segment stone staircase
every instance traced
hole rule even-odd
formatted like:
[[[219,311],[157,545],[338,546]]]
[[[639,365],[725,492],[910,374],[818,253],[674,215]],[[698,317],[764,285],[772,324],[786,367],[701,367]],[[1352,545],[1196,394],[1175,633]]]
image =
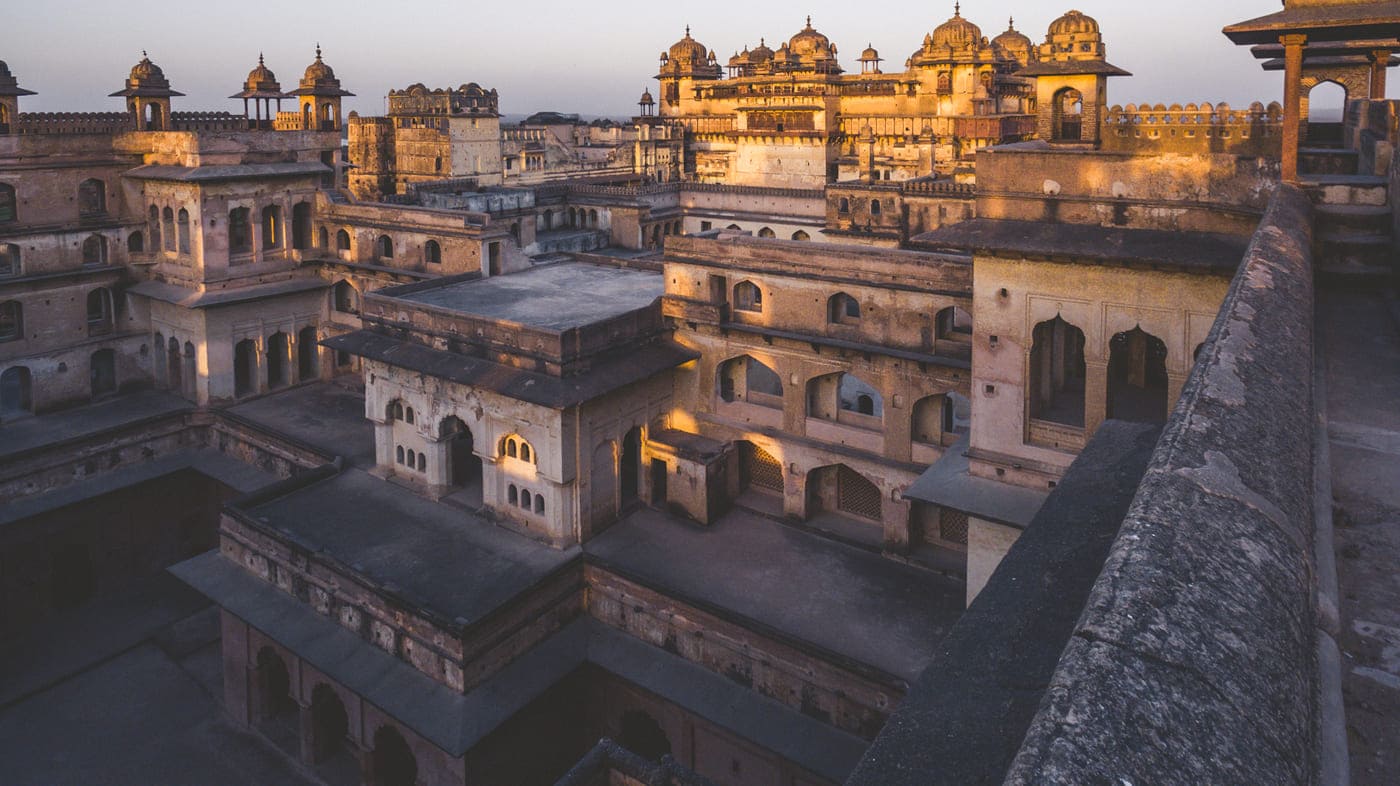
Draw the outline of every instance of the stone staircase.
[[[1400,270],[1396,257],[1393,216],[1387,180],[1383,177],[1357,174],[1358,158],[1355,151],[1319,146],[1300,150],[1301,184],[1315,205],[1315,253],[1318,276],[1327,280],[1363,285],[1388,283]]]

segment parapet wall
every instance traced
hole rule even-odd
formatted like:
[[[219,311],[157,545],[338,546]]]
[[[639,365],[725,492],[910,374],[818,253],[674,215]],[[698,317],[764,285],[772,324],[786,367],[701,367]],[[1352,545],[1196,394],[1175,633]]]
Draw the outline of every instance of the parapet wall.
[[[1313,570],[1312,443],[1313,307],[1310,204],[1301,191],[1285,185],[1274,199],[1254,239],[1155,454],[1006,781],[1010,783],[1240,783],[1309,784],[1319,780],[1319,670]]]
[[[1148,105],[1112,106],[1104,121],[1102,149],[1111,152],[1165,152],[1194,154],[1225,153],[1234,155],[1280,157],[1282,146],[1282,107],[1276,102],[1266,106],[1257,102],[1243,110],[1233,110],[1226,104]]]

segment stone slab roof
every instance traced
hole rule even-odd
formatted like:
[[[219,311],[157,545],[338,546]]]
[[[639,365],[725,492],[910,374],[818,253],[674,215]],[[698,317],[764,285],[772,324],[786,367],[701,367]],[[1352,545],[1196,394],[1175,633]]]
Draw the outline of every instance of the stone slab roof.
[[[1060,657],[1134,497],[1160,433],[1160,427],[1109,420],[1100,427],[960,621],[938,647],[937,656],[916,682],[878,737],[846,786],[910,786],[1001,783],[1042,699]]]
[[[154,280],[141,282],[127,289],[128,293],[192,309],[199,309],[230,305],[279,296],[326,289],[331,285],[321,278],[296,278],[283,281],[253,285],[231,289],[202,292]]]
[[[591,664],[651,692],[835,782],[851,772],[867,743],[749,690],[716,673],[587,618],[575,620],[464,695],[451,690],[253,575],[213,551],[172,567],[171,572],[220,605],[388,713],[450,755],[461,756],[515,714],[584,664]]]
[[[1015,256],[1092,264],[1125,265],[1155,265],[1218,275],[1232,275],[1239,265],[1249,242],[1248,238],[1224,234],[1124,228],[1077,224],[1052,224],[1044,222],[990,219],[972,219],[917,236],[912,242],[922,247],[967,249],[976,255]]]
[[[1023,77],[1048,76],[1081,75],[1132,76],[1131,73],[1103,61],[1088,60],[1076,61],[1043,61],[1032,63],[1014,74]]]
[[[1237,44],[1254,44],[1277,43],[1282,35],[1298,33],[1307,34],[1310,41],[1343,41],[1351,39],[1373,39],[1400,35],[1400,3],[1393,0],[1382,2],[1342,2],[1296,4],[1281,11],[1224,27],[1223,33]]]
[[[669,340],[656,341],[631,351],[627,355],[608,359],[596,364],[587,372],[563,378],[495,363],[487,360],[436,349],[366,330],[362,330],[322,340],[321,344],[330,348],[465,385],[483,388],[525,402],[558,409],[575,406],[627,385],[647,379],[655,374],[698,358],[697,353]]]
[[[127,171],[122,176],[138,179],[189,182],[208,182],[212,181],[258,179],[330,174],[333,170],[319,161],[261,164],[217,165],[191,167],[170,165],[143,165]]]
[[[456,282],[400,295],[389,294],[397,299],[462,313],[550,330],[562,331],[604,321],[646,308],[664,293],[664,277],[655,273],[570,262],[540,267],[508,275]]]
[[[323,554],[400,597],[462,627],[471,626],[554,573],[580,554],[578,549],[556,550],[515,534],[473,514],[424,499],[413,492],[353,468],[284,495],[243,508],[243,514],[308,549]]]
[[[106,430],[134,424],[153,418],[160,418],[195,409],[194,405],[179,396],[159,391],[145,391],[81,407],[0,424],[0,461],[6,461],[30,450],[53,447],[67,440],[84,438]]]
[[[1014,486],[989,479],[972,476],[969,471],[968,437],[964,436],[902,493],[903,497],[965,512],[980,519],[1018,528],[1024,528],[1034,519],[1050,492]]]

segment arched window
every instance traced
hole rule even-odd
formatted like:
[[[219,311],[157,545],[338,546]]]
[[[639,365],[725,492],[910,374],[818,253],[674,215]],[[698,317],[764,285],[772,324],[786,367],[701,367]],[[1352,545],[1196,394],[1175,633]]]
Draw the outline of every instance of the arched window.
[[[848,198],[844,197],[839,199],[838,209],[838,213],[843,214],[848,214],[850,211],[850,203]]]
[[[844,293],[838,293],[830,298],[828,302],[828,313],[829,321],[834,324],[854,324],[859,322],[861,318],[861,305],[854,297]]]
[[[175,252],[177,240],[175,226],[174,212],[171,208],[167,207],[162,210],[162,228],[163,250],[169,252]]]
[[[229,242],[230,252],[234,254],[247,254],[252,252],[252,230],[249,208],[241,207],[230,210],[228,222]]]
[[[415,424],[415,416],[414,411],[410,405],[404,409],[404,422],[410,425]]]
[[[257,366],[257,350],[255,342],[249,338],[240,341],[235,345],[234,360],[234,378],[235,396],[240,397],[256,392]]]
[[[95,352],[90,356],[90,393],[94,397],[115,393],[117,389],[115,358],[115,351],[111,349],[103,349]]]
[[[736,224],[731,224],[726,227],[726,230],[733,231],[742,231],[741,227]]]
[[[0,304],[0,342],[7,342],[7,340],[19,340],[24,338],[24,309],[18,300],[8,300]]]
[[[417,460],[417,468],[419,472],[426,472],[427,466],[426,454],[420,453]]]
[[[144,252],[144,235],[140,230],[132,232],[128,237],[127,244],[127,250],[129,254],[138,254]]]
[[[283,244],[284,223],[281,207],[276,205],[268,205],[262,211],[263,250],[278,250]]]
[[[336,283],[332,289],[333,306],[335,311],[341,313],[354,314],[358,313],[358,293],[350,283],[342,280]]]
[[[396,446],[396,462],[402,466],[405,462],[405,452],[403,446]]]
[[[776,238],[776,233],[770,227],[763,227],[758,232],[758,237],[763,238]]]
[[[327,227],[321,226],[318,231],[318,246],[322,249],[327,249],[329,245],[329,233]]]
[[[406,455],[406,464],[409,469],[415,469],[417,456],[414,450],[408,449]]]
[[[939,94],[951,94],[952,90],[952,77],[950,72],[943,71],[938,73],[937,78],[937,84],[936,89]]]
[[[526,443],[522,442],[520,448],[520,458],[522,461],[529,462],[532,460],[532,454],[530,446]]]
[[[180,254],[189,254],[191,249],[190,228],[190,215],[187,209],[182,208],[178,211],[176,222],[177,228],[178,250]]]
[[[337,232],[336,239],[336,249],[339,251],[350,251],[351,247],[351,240],[350,235],[346,230],[342,229]]]
[[[589,211],[589,225],[596,228],[598,226],[599,216],[598,211],[595,209]]]
[[[89,335],[101,335],[111,332],[113,325],[112,300],[110,291],[105,288],[97,288],[88,293],[86,300],[86,314],[87,326]]]
[[[632,710],[623,714],[620,720],[620,728],[619,743],[628,750],[645,759],[656,762],[672,752],[672,746],[660,724],[644,711]]]
[[[1110,342],[1110,358],[1108,370],[1107,416],[1120,420],[1154,423],[1164,423],[1168,416],[1168,380],[1166,368],[1167,350],[1164,341],[1138,328],[1114,335]]]
[[[513,484],[508,487],[507,499],[509,504],[514,505],[518,505],[519,499],[519,489]]]
[[[319,376],[319,361],[318,332],[316,326],[307,326],[300,330],[297,337],[298,367],[298,379],[303,382],[315,379]]]
[[[290,337],[286,333],[279,331],[268,337],[266,346],[267,352],[266,360],[267,364],[268,386],[275,389],[285,386],[291,382],[289,370],[290,360]]]
[[[98,267],[107,265],[107,242],[105,237],[98,235],[92,235],[85,239],[82,248],[82,265],[90,267]]]
[[[506,443],[506,455],[511,458],[518,458],[518,445],[514,439],[508,439]]]
[[[763,299],[762,292],[757,285],[749,281],[743,281],[734,286],[734,309],[752,312],[761,312],[763,307]]]
[[[424,250],[425,262],[431,264],[439,264],[442,262],[441,253],[441,248],[438,242],[434,240],[430,240],[425,243]]]
[[[532,502],[533,502],[531,493],[527,490],[522,490],[520,493],[520,502],[519,500],[520,507],[524,509],[528,512],[533,507]]]
[[[723,402],[741,401],[777,409],[782,409],[783,393],[782,380],[772,368],[748,355],[743,355],[720,364],[718,375],[718,395]]]
[[[0,183],[0,224],[17,221],[17,205],[16,192],[13,186],[5,183]]]
[[[792,234],[791,239],[795,241],[806,241],[810,240],[810,235],[806,232],[802,230],[798,230]]]
[[[80,182],[78,192],[79,216],[85,218],[99,217],[105,215],[107,211],[105,184],[101,179],[89,179]]]
[[[160,209],[153,205],[149,207],[148,216],[149,230],[151,238],[150,247],[151,251],[155,252],[161,249],[162,245],[162,236],[160,222]]]
[[[878,424],[856,418],[852,420],[849,416],[883,417],[883,398],[876,387],[852,374],[846,373],[837,373],[814,378],[808,384],[808,417],[836,421],[864,428],[878,428]]]
[[[1052,320],[1040,323],[1033,329],[1033,341],[1029,365],[1030,415],[1032,419],[1081,428],[1085,422],[1085,386],[1086,368],[1084,356],[1085,337],[1081,330],[1058,316]]]
[[[401,421],[404,417],[404,407],[401,401],[395,400],[388,405],[388,410],[387,415],[392,420]]]
[[[392,259],[394,255],[394,248],[392,239],[389,236],[385,235],[378,238],[375,246],[377,255],[382,259]]]
[[[538,515],[543,515],[545,511],[545,502],[542,495],[537,494],[535,497],[534,512]]]
[[[0,244],[0,277],[9,276],[16,276],[21,274],[20,246],[12,244]]]
[[[872,199],[870,205],[870,214],[873,216],[879,216],[881,213],[881,202],[877,199]]]
[[[418,769],[415,756],[407,743],[397,730],[389,726],[383,726],[375,732],[373,740],[374,746],[372,757],[373,782],[378,786],[414,786],[418,780]]]

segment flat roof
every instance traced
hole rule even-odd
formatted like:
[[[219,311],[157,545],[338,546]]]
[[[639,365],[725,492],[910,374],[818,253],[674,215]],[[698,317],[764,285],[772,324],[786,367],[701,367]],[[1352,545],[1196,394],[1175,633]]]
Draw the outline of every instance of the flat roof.
[[[987,521],[1023,529],[1032,521],[1051,492],[1021,487],[971,475],[967,452],[969,439],[965,434],[954,446],[948,449],[940,459],[929,467],[902,495],[906,498],[958,510]]]
[[[658,273],[572,262],[540,267],[516,273],[482,279],[459,281],[389,297],[456,312],[550,330],[562,331],[612,319],[647,307],[664,293],[664,277]]]
[[[322,553],[383,589],[463,627],[476,623],[579,556],[579,549],[557,550],[508,531],[472,513],[424,499],[416,493],[356,469],[349,469],[329,478],[243,510],[244,514],[314,552]]]
[[[1009,254],[1062,261],[1107,264],[1150,264],[1218,274],[1233,274],[1244,257],[1250,238],[1225,234],[1125,228],[1078,224],[1059,224],[1035,221],[972,219],[917,236],[911,242],[925,247],[965,249],[977,254]]]

